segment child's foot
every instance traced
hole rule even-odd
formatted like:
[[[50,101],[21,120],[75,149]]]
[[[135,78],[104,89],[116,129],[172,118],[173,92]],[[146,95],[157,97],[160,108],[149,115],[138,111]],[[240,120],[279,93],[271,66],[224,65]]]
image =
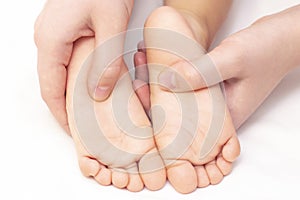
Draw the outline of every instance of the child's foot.
[[[147,50],[147,58],[150,77],[151,105],[155,107],[160,106],[163,110],[156,109],[152,110],[152,119],[154,130],[156,143],[167,168],[167,177],[176,190],[182,193],[187,193],[191,192],[198,187],[204,187],[210,184],[217,184],[222,180],[223,176],[229,174],[232,167],[232,163],[238,156],[240,152],[240,146],[228,111],[222,98],[218,104],[225,109],[222,111],[225,112],[220,134],[215,146],[211,146],[212,150],[205,158],[200,159],[202,144],[210,128],[212,118],[216,113],[212,110],[213,102],[210,96],[211,91],[217,92],[220,96],[220,90],[219,86],[215,86],[210,90],[206,89],[185,94],[195,96],[196,102],[192,109],[197,109],[200,121],[183,123],[182,112],[181,107],[189,102],[182,101],[180,106],[177,98],[182,94],[176,94],[162,90],[159,85],[151,83],[157,76],[162,68],[157,67],[157,64],[165,66],[170,66],[175,63],[181,61],[180,57],[162,50],[151,48],[160,42],[171,41],[167,44],[178,44],[178,38],[172,40],[172,31],[182,34],[189,38],[198,42],[203,46],[207,48],[206,39],[207,34],[205,27],[198,25],[188,13],[183,14],[170,7],[161,7],[153,12],[149,17],[145,26],[145,33],[144,37]],[[156,35],[160,31],[157,31],[153,35],[151,31],[154,27],[157,30],[168,30],[169,34]],[[181,145],[186,142],[190,144],[183,153]],[[179,138],[183,139],[175,145],[171,143]],[[198,37],[204,35],[204,38]]]
[[[125,133],[118,125],[125,121],[117,121],[114,115],[112,100],[112,95],[106,100],[102,102],[94,102],[88,94],[85,82],[82,82],[79,86],[83,92],[79,97],[82,108],[82,117],[75,114],[79,110],[74,110],[74,102],[76,98],[74,96],[76,85],[81,76],[88,71],[82,67],[85,61],[94,48],[94,38],[80,39],[74,47],[73,54],[68,70],[67,95],[66,94],[68,116],[69,124],[76,148],[80,167],[84,175],[94,177],[96,181],[103,185],[108,185],[112,184],[119,188],[126,188],[131,191],[139,191],[143,189],[144,185],[151,190],[158,190],[164,186],[166,178],[165,170],[161,159],[156,149],[151,129],[151,125],[144,111],[142,106],[132,88],[131,80],[128,75],[123,79],[120,87],[127,87],[128,89],[124,91],[126,95],[131,94],[130,99],[123,99],[128,107],[125,108],[133,123],[136,127],[141,128],[145,127],[149,129],[148,135],[139,136],[140,132]],[[75,122],[85,115],[87,103],[93,106],[96,119],[104,136],[105,140],[101,141],[90,138],[89,142],[94,142],[96,149],[105,149],[97,155],[92,155],[90,151],[92,147],[87,145],[78,132],[78,124]],[[123,68],[122,75],[126,74],[127,70],[124,63]],[[113,94],[117,95],[117,85],[114,90]],[[85,130],[84,134],[90,134],[89,130]],[[87,124],[86,129],[89,129]]]

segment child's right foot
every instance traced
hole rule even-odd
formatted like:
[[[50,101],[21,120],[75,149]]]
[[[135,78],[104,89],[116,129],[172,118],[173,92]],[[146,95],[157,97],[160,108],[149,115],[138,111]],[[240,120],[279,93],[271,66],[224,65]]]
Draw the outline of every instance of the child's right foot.
[[[82,76],[86,71],[84,63],[89,55],[94,50],[95,38],[80,39],[75,44],[71,61],[68,70],[67,95],[66,95],[69,126],[73,137],[78,155],[79,165],[84,175],[94,177],[101,185],[108,185],[112,184],[119,188],[126,188],[131,191],[139,191],[143,189],[144,185],[151,190],[158,190],[164,186],[166,179],[165,169],[162,160],[158,153],[153,139],[153,135],[151,125],[144,111],[142,106],[133,90],[131,80],[128,74],[119,87],[126,87],[121,90],[115,88],[113,94],[120,92],[123,98],[118,100],[125,102],[125,106],[121,108],[125,113],[116,113],[122,116],[128,114],[135,127],[142,128],[147,128],[147,135],[140,136],[141,132],[133,130],[133,132],[126,132],[117,125],[128,121],[118,121],[113,110],[115,104],[113,104],[113,95],[110,95],[105,101],[99,102],[93,101],[88,94],[86,83],[86,76],[82,77],[85,81],[81,82]],[[92,146],[84,146],[87,145],[78,131],[78,122],[83,123],[84,128],[83,134],[90,136],[90,132],[94,131],[91,121],[93,117],[86,117],[88,112],[86,106],[92,104],[93,111],[100,129],[103,133],[103,140],[98,140],[97,136],[93,135],[88,140],[92,142]],[[74,109],[74,102],[79,96],[80,107],[75,107],[79,110]],[[127,70],[123,62],[122,75],[126,74]],[[99,153],[95,156],[90,151],[92,147]],[[80,88],[80,94],[75,93],[76,89],[76,83]],[[126,95],[130,95],[130,99],[125,99]]]
[[[196,134],[194,139],[186,151],[182,152],[176,152],[179,145],[168,149],[168,145],[172,143],[177,136],[181,134],[184,140],[194,135],[194,133],[188,131],[190,126],[184,127],[182,132],[179,132],[185,124],[182,124],[182,113],[181,108],[176,98],[176,94],[162,90],[159,85],[151,83],[151,76],[156,76],[160,72],[155,72],[154,65],[157,64],[165,66],[169,66],[182,60],[180,57],[162,50],[149,48],[146,53],[150,76],[151,106],[159,105],[164,111],[164,123],[162,128],[158,123],[162,124],[161,119],[161,112],[152,112],[152,119],[155,135],[156,143],[167,168],[167,175],[170,182],[176,190],[182,193],[187,193],[191,192],[197,187],[204,187],[210,184],[217,184],[222,180],[223,176],[228,174],[231,171],[232,163],[238,156],[240,152],[240,147],[232,121],[224,102],[219,102],[220,105],[224,107],[225,117],[220,135],[215,145],[209,155],[204,159],[200,159],[201,146],[204,139],[208,132],[213,115],[215,114],[212,109],[213,103],[210,94],[210,90],[206,89],[188,93],[195,95],[198,108],[198,114],[201,119],[197,124],[191,124],[196,126]],[[182,34],[206,47],[206,38],[194,37],[207,33],[200,27],[195,27],[195,21],[189,21],[193,18],[186,18],[174,9],[169,7],[161,7],[153,12],[149,17],[146,23],[144,36],[146,48],[153,46],[152,42],[162,41],[166,41],[172,38],[172,31]],[[171,34],[160,37],[152,38],[151,32],[151,28],[163,30],[168,30]],[[218,85],[211,89],[220,93]],[[179,157],[177,153],[181,153]]]

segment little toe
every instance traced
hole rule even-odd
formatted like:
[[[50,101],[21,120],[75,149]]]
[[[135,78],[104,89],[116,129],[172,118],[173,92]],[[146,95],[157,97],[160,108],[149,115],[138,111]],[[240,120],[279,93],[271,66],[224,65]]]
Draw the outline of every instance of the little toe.
[[[216,164],[224,176],[229,175],[232,170],[232,163],[227,161],[221,156],[220,155],[217,159],[217,160]]]
[[[224,146],[222,152],[222,154],[225,160],[229,162],[234,162],[240,154],[240,144],[238,139],[237,136],[235,136],[230,139],[229,140]]]
[[[112,173],[112,181],[113,185],[120,189],[124,188],[128,185],[129,181],[129,177],[127,173],[127,172],[116,169],[114,169],[114,171]]]
[[[84,156],[85,157],[81,157],[77,160],[79,160],[79,166],[81,171],[84,176],[89,177],[93,177],[97,175],[101,167],[98,161],[95,160]]]
[[[223,178],[223,174],[222,173],[217,166],[216,167],[215,161],[213,161],[205,165],[205,168],[211,184],[213,185],[217,184],[221,182]]]
[[[177,160],[172,165],[168,167],[167,172],[167,174],[169,181],[174,188],[179,192],[185,194],[193,192],[197,187],[197,175],[195,170],[191,163],[187,161],[181,160],[183,161]]]
[[[127,188],[129,191],[133,192],[137,192],[141,191],[144,187],[144,185],[141,178],[139,174],[130,174],[129,177],[129,182]]]
[[[209,178],[204,167],[205,166],[196,166],[195,169],[197,174],[198,182],[198,186],[199,188],[203,188],[209,186],[210,182]]]
[[[102,166],[99,172],[95,177],[95,180],[100,184],[104,186],[106,186],[111,185],[112,181],[112,173],[110,169],[108,169],[104,166]]]

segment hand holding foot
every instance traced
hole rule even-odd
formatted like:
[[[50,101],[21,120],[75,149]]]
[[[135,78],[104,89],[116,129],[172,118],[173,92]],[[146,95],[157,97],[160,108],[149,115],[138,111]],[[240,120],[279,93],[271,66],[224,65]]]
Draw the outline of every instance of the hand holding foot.
[[[195,96],[198,107],[197,111],[201,119],[198,123],[190,122],[197,127],[195,131],[190,132],[190,127],[186,124],[182,124],[182,117],[181,108],[176,99],[176,94],[162,90],[157,84],[152,84],[152,78],[156,73],[155,65],[170,66],[175,63],[182,61],[182,58],[163,50],[156,49],[151,48],[156,41],[168,41],[167,35],[155,37],[149,33],[151,29],[164,30],[184,35],[184,36],[200,43],[206,39],[196,40],[207,31],[205,26],[191,26],[191,23],[195,23],[193,17],[186,14],[182,14],[174,9],[169,7],[161,7],[153,12],[149,17],[145,26],[145,33],[144,37],[146,46],[147,61],[149,65],[151,106],[159,105],[163,110],[165,117],[165,122],[161,128],[157,125],[162,123],[160,113],[152,110],[151,116],[155,134],[155,139],[157,146],[166,165],[168,179],[177,191],[184,193],[192,192],[197,187],[204,187],[210,184],[217,184],[222,180],[223,176],[229,173],[233,162],[239,154],[240,150],[239,143],[228,111],[225,107],[225,117],[223,126],[216,144],[205,158],[200,159],[202,143],[209,132],[210,121],[215,113],[211,110],[213,103],[211,99],[209,90],[201,90],[189,93]],[[183,152],[170,147],[179,134],[184,140],[194,134],[196,134],[188,148]],[[136,55],[136,59],[143,57]],[[185,102],[180,102],[182,107]],[[215,86],[214,91],[219,89]],[[220,102],[224,107],[224,102]],[[172,38],[171,33],[169,37]]]
[[[227,38],[217,47],[208,54],[214,62],[216,67],[222,78],[214,80],[210,82],[203,81],[209,74],[213,73],[214,68],[206,72],[206,74],[198,74],[202,70],[197,70],[187,62],[181,62],[172,66],[176,71],[187,79],[195,90],[210,86],[224,80],[226,99],[235,127],[238,128],[258,107],[290,70],[300,65],[300,59],[299,55],[300,47],[300,27],[297,21],[300,16],[300,6],[296,6],[280,13],[265,17],[259,20],[249,27]],[[162,73],[160,79],[163,83],[168,84],[168,80],[173,79],[172,76],[166,76],[166,73]],[[181,91],[184,90],[178,85],[172,85],[173,89]]]
[[[126,188],[131,191],[139,191],[143,189],[144,185],[151,190],[158,190],[164,186],[166,178],[164,166],[155,145],[151,125],[143,108],[133,90],[131,81],[123,60],[121,68],[120,81],[113,90],[113,94],[108,97],[105,101],[98,102],[93,100],[88,94],[86,84],[86,80],[91,60],[87,59],[95,56],[87,57],[94,50],[95,38],[80,39],[75,43],[74,50],[68,71],[67,96],[67,108],[70,128],[78,155],[79,164],[82,171],[85,176],[91,176],[102,185],[108,185],[112,184],[119,188]],[[115,106],[120,106],[115,104],[115,100],[119,94],[130,97],[128,99],[118,98],[120,101],[125,102],[125,106],[121,108],[122,113],[114,113]],[[147,135],[141,135],[144,133],[133,130],[133,132],[123,129],[122,123],[133,123],[133,127],[139,129],[145,128]],[[131,121],[117,120],[116,117],[126,117],[127,112]],[[92,112],[88,111],[91,106]],[[89,117],[91,112],[93,116]],[[90,123],[96,120],[96,123]],[[91,135],[95,131],[97,132]]]
[[[42,97],[55,117],[63,128],[69,133],[69,129],[66,111],[66,102],[65,97],[67,73],[66,67],[69,66],[69,62],[73,51],[73,45],[76,40],[83,37],[95,36],[96,40],[95,46],[97,46],[108,38],[126,30],[133,5],[133,0],[79,0],[75,1],[71,0],[48,0],[43,10],[36,21],[35,26],[35,40],[38,50],[38,69],[41,92]],[[111,64],[110,70],[107,70],[98,86],[95,80],[90,80],[90,88],[92,94],[97,87],[95,99],[99,100],[106,99],[110,93],[116,81],[121,69],[121,59]],[[122,51],[122,44],[119,49]]]

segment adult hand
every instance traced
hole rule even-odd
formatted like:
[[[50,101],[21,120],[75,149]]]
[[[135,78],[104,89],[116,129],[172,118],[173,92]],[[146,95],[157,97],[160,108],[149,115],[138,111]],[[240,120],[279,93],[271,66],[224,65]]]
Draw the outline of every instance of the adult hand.
[[[133,82],[133,86],[136,93],[143,106],[144,110],[150,118],[150,111],[151,107],[150,98],[149,74],[148,70],[146,52],[143,41],[138,44],[138,53],[137,51],[134,55],[135,76],[135,78]]]
[[[69,132],[66,110],[65,99],[66,80],[67,74],[66,68],[72,55],[73,44],[78,38],[93,36],[96,38],[96,46],[110,37],[126,30],[133,5],[133,0],[48,0],[43,10],[37,19],[35,25],[35,40],[38,50],[38,70],[41,93],[42,97],[57,120],[64,129]],[[119,73],[121,59],[109,66],[102,76],[100,81],[94,80],[88,82],[96,84],[88,87],[95,91],[95,100],[103,100],[107,98],[116,81]]]
[[[262,18],[249,27],[227,38],[217,47],[208,54],[209,58],[214,62],[214,67],[200,70],[201,66],[194,67],[188,62],[176,63],[173,67],[178,73],[173,73],[170,71],[163,71],[159,78],[160,82],[172,89],[176,91],[184,91],[178,82],[177,74],[184,77],[190,84],[194,90],[199,89],[213,85],[224,80],[226,98],[236,129],[251,115],[282,79],[290,70],[300,64],[300,58],[299,54],[300,50],[300,24],[297,22],[300,17],[300,6],[296,6],[280,13]],[[222,77],[218,79],[208,77],[217,71]],[[206,83],[205,78],[210,81]]]

